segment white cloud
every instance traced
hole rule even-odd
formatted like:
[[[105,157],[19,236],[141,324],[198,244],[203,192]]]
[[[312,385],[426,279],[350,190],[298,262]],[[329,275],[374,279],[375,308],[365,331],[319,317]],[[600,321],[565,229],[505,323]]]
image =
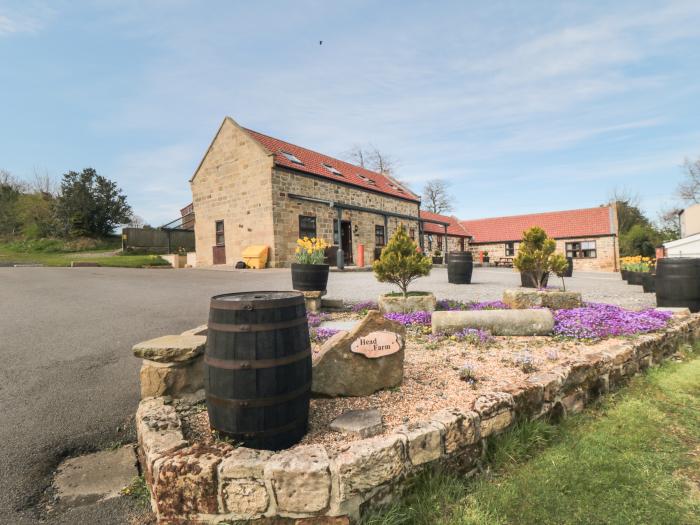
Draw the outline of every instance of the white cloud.
[[[0,37],[6,37],[26,33],[32,34],[37,32],[44,28],[49,19],[53,15],[54,10],[46,5],[28,2],[21,10],[12,10],[8,8],[4,8],[0,6]]]

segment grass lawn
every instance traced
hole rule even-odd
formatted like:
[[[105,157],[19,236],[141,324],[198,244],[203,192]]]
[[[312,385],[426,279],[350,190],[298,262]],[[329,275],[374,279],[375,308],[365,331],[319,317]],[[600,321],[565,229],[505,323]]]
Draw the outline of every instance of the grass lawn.
[[[523,424],[489,443],[489,472],[472,481],[445,473],[425,474],[417,479],[402,502],[363,520],[366,525],[418,524],[423,525],[588,524],[633,524],[696,525],[700,523],[700,356],[691,353],[686,361],[667,364],[633,380],[628,387],[557,426],[542,422]]]
[[[39,241],[11,242],[0,242],[0,266],[11,266],[15,264],[41,264],[47,266],[70,266],[71,261],[94,262],[102,266],[139,268],[145,266],[159,266],[169,264],[159,256],[145,255],[112,255],[120,247],[119,243],[111,240],[92,243],[83,249],[76,249],[71,245],[55,240],[41,240]]]

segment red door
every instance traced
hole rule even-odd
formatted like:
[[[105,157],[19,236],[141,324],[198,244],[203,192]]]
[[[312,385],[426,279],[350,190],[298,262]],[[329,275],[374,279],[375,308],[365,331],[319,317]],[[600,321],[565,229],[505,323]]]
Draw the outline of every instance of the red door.
[[[213,264],[226,264],[225,242],[224,225],[224,220],[220,220],[215,222],[215,240],[216,244],[213,248]]]

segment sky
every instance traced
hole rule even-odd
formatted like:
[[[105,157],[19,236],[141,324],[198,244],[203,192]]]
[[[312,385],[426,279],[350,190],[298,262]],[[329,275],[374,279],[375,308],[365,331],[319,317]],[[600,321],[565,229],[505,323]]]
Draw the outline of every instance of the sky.
[[[700,158],[700,1],[421,1],[146,1],[0,1],[0,168],[29,180],[36,171],[59,179],[64,172],[91,167],[119,184],[137,214],[156,226],[178,217],[180,208],[191,201],[189,181],[223,118],[228,115],[244,126],[335,157],[357,144],[372,144],[398,161],[397,176],[419,194],[428,179],[445,179],[455,200],[454,214],[464,219],[596,206],[606,202],[616,189],[636,193],[649,216],[673,204],[684,158]]]

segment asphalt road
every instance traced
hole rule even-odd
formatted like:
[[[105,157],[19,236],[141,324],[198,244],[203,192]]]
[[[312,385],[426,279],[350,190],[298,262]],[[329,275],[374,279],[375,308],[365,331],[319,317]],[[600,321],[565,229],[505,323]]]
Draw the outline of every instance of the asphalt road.
[[[134,440],[132,419],[138,402],[138,370],[141,363],[131,355],[131,345],[146,339],[185,330],[206,322],[209,297],[229,291],[290,289],[289,270],[243,271],[109,269],[105,268],[0,268],[0,402],[2,421],[0,428],[0,523],[18,525],[38,523],[66,524],[85,523],[113,524],[134,523],[137,508],[127,497],[69,510],[56,510],[47,515],[42,506],[53,470],[62,458],[111,446],[112,443]],[[430,277],[419,280],[414,289],[433,290],[437,296],[477,300],[500,298],[503,288],[517,285],[517,275],[507,270],[475,269],[474,286],[448,286],[444,269],[436,269]],[[641,293],[641,288],[625,285],[616,274],[587,274],[569,280],[568,288],[582,290],[585,299],[620,303],[630,306],[652,305],[654,296]],[[390,287],[377,283],[371,273],[332,273],[329,284],[329,296],[353,300],[372,299]]]

